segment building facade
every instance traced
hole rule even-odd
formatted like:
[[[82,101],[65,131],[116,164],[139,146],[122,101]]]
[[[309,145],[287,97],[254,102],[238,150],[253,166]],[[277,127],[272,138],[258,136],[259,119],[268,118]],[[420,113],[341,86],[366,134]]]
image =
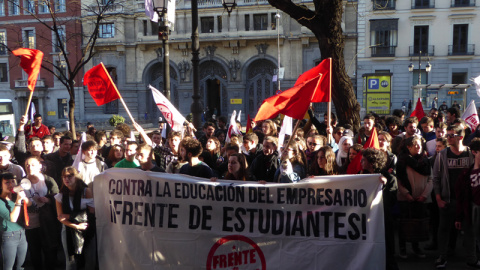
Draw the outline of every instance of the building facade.
[[[449,106],[455,101],[462,105],[472,100],[479,100],[474,87],[463,89],[439,89],[431,88],[416,90],[411,87],[418,84],[471,84],[471,78],[480,75],[480,58],[475,49],[475,44],[479,44],[480,38],[474,31],[480,26],[479,7],[475,0],[414,0],[406,1],[384,0],[360,0],[358,4],[359,19],[358,24],[358,51],[357,84],[359,85],[357,94],[362,107],[387,115],[391,110],[401,108],[403,101],[413,100],[413,108],[417,99],[420,96],[425,109],[430,109],[434,97],[438,97],[438,106],[445,101]]]
[[[310,31],[282,12],[277,16],[277,11],[265,0],[237,0],[237,7],[229,15],[224,9],[220,0],[199,1],[199,18],[200,54],[199,79],[201,100],[207,115],[214,114],[228,116],[234,110],[242,110],[244,117],[248,114],[253,117],[264,99],[275,94],[278,88],[277,72],[279,57],[281,67],[285,69],[284,76],[280,81],[280,88],[284,90],[290,88],[301,73],[315,66],[322,59],[317,40]],[[133,116],[155,122],[160,114],[152,99],[151,91],[147,88],[149,84],[163,91],[163,62],[162,45],[158,38],[158,24],[150,21],[145,15],[144,2],[130,0],[111,9],[110,16],[101,26],[100,37],[95,46],[96,57],[86,66],[86,70],[103,61],[116,83]],[[189,114],[192,101],[191,30],[191,2],[187,0],[178,0],[176,4],[176,16],[174,29],[169,36],[171,101],[185,115]],[[346,38],[345,59],[352,82],[355,75],[356,31],[356,1],[346,1],[343,27]],[[124,110],[116,101],[98,108],[85,90],[83,92],[84,119],[97,119],[108,118],[112,113],[126,115]],[[83,29],[88,33],[94,25],[88,12],[83,12]],[[309,7],[313,8],[313,1],[296,1]]]
[[[25,112],[30,92],[27,88],[27,75],[19,66],[20,58],[14,56],[8,51],[23,47],[41,50],[44,54],[43,66],[59,74],[66,68],[65,57],[73,60],[81,56],[81,37],[80,4],[74,1],[58,0],[51,1],[13,0],[1,1],[0,8],[0,97],[12,100],[17,123],[19,119]],[[55,75],[42,68],[39,75],[32,101],[37,112],[42,114],[45,123],[64,125],[68,115],[68,105],[69,95],[64,85],[57,79]],[[77,95],[82,93],[81,80],[82,71],[80,76],[74,80],[77,82]],[[60,50],[60,43],[66,48],[65,53]],[[57,32],[52,30],[55,20]],[[55,70],[54,65],[61,68]]]

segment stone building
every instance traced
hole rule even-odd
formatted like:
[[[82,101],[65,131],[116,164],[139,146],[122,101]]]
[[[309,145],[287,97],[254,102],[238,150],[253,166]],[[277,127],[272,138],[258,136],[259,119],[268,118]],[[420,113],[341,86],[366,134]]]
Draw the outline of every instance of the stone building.
[[[407,1],[385,0],[360,0],[358,4],[358,57],[357,78],[358,90],[357,94],[362,107],[370,108],[381,113],[388,113],[393,109],[401,108],[403,100],[413,100],[415,105],[416,98],[421,97],[424,108],[429,110],[434,97],[438,97],[439,106],[444,101],[449,105],[456,101],[463,106],[464,102],[468,105],[470,100],[479,100],[474,88],[461,89],[439,88],[444,84],[471,84],[471,78],[480,75],[480,58],[475,49],[475,44],[479,44],[480,36],[474,34],[480,23],[478,3],[474,0],[415,0]],[[420,83],[424,85],[435,84],[421,90],[416,90],[411,87]],[[413,67],[410,73],[409,68],[412,63]],[[427,72],[428,64],[432,70]]]
[[[206,114],[228,115],[234,110],[242,110],[245,122],[247,113],[253,117],[264,99],[276,93],[278,85],[274,78],[277,73],[279,47],[280,65],[285,71],[280,83],[281,89],[285,90],[292,86],[298,75],[319,63],[321,56],[316,39],[310,31],[280,11],[279,21],[276,17],[277,10],[270,6],[266,0],[237,0],[237,7],[229,15],[223,8],[220,0],[199,0],[200,66],[200,91]],[[95,48],[97,56],[85,67],[86,71],[94,65],[103,62],[111,74],[134,117],[154,122],[158,119],[159,111],[153,102],[151,93],[146,86],[150,84],[160,90],[163,90],[163,66],[162,45],[158,38],[158,24],[150,21],[145,15],[143,1],[128,0],[111,8],[110,17],[101,26],[101,32]],[[189,114],[192,101],[191,32],[191,0],[177,0],[176,5],[176,19],[173,31],[170,35],[170,67],[171,99],[183,115]],[[345,10],[343,27],[346,38],[345,59],[349,74],[355,82],[356,24],[356,1],[345,1]],[[102,119],[110,117],[112,113],[126,115],[122,106],[116,101],[101,107],[97,107],[85,89],[83,93],[84,101],[82,105],[85,109],[80,119]],[[86,11],[83,15],[83,29],[88,33],[94,25]],[[312,8],[312,1],[294,1]]]

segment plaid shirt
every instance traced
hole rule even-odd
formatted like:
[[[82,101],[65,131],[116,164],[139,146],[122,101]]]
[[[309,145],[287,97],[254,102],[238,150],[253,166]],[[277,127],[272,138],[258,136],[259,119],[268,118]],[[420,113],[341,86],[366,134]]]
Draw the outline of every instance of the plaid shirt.
[[[162,169],[166,170],[168,164],[173,160],[178,160],[177,155],[173,154],[173,153],[169,147],[167,146],[161,147],[163,146],[158,146],[154,148],[155,159],[158,167],[162,168]]]

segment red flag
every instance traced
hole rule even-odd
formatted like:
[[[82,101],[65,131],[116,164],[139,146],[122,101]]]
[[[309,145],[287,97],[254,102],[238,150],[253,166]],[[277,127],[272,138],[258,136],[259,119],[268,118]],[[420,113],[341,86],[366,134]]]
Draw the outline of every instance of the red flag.
[[[28,88],[32,93],[36,85],[37,80],[41,65],[44,54],[40,50],[24,48],[20,48],[11,52],[16,56],[21,56],[20,65],[23,69],[28,75]]]
[[[275,118],[280,112],[295,119],[303,119],[304,115],[308,108],[322,76],[317,74],[317,76],[309,80],[295,86],[281,93],[264,100],[255,118],[255,122],[268,119]]]
[[[347,174],[356,174],[360,171],[362,170],[361,163],[362,154],[359,152],[354,159],[349,165],[347,169]],[[371,135],[368,139],[364,145],[363,149],[371,148],[380,149],[378,139],[378,135],[375,127],[374,127]]]
[[[419,97],[415,108],[415,110],[411,113],[410,117],[413,117],[415,116],[419,119],[417,120],[421,120],[425,115],[423,108],[422,103]]]
[[[100,106],[120,98],[118,91],[115,85],[105,67],[102,62],[99,65],[95,66],[86,72],[84,76],[84,85],[88,85],[88,90],[90,94],[98,106]]]
[[[294,86],[296,86],[304,82],[316,77],[320,74],[323,76],[320,78],[320,84],[318,88],[315,93],[314,97],[312,98],[311,102],[331,102],[331,89],[330,72],[331,68],[332,58],[328,58],[323,60],[320,64],[313,68],[300,75],[296,82]]]
[[[247,121],[246,130],[246,134],[253,132],[252,129],[252,122],[249,114],[247,114]]]

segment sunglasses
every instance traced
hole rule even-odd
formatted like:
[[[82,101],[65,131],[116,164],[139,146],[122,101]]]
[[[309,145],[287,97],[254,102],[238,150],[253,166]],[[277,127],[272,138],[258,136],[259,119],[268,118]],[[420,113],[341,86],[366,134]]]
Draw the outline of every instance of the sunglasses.
[[[453,138],[459,136],[458,134],[446,134],[446,137],[449,138]]]

